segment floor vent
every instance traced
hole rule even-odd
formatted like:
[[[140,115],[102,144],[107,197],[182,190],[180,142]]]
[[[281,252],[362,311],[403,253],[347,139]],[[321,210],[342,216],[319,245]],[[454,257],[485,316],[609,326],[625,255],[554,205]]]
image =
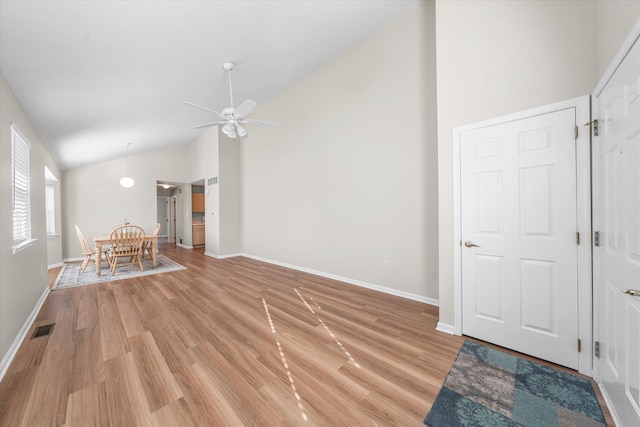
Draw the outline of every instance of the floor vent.
[[[51,334],[55,323],[51,323],[53,324],[44,325],[37,327],[34,332],[31,338],[32,339],[43,336],[46,336]]]

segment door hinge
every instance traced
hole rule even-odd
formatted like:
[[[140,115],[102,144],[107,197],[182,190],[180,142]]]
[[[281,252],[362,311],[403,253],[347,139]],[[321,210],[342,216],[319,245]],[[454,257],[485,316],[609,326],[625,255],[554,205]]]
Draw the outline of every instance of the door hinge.
[[[575,125],[575,133],[574,137],[577,141],[578,137],[578,127],[579,126]]]
[[[595,341],[594,344],[594,353],[595,357],[600,357],[600,343],[597,341]]]
[[[578,339],[578,352],[581,352],[582,348],[581,347],[581,341],[582,340]]]
[[[580,233],[578,232],[576,232],[576,244],[579,245],[580,243]]]
[[[598,121],[599,120],[595,119],[589,122],[584,125],[585,126],[593,125],[593,134],[594,136],[598,136],[599,135],[598,130]]]
[[[600,245],[600,236],[599,231],[595,231],[594,234],[594,246],[599,247]]]

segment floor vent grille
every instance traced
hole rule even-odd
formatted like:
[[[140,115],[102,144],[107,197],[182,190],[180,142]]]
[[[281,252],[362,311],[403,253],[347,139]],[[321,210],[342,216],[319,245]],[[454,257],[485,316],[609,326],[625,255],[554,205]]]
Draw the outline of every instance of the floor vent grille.
[[[37,338],[42,336],[46,336],[51,334],[53,329],[55,325],[55,323],[51,323],[53,324],[44,325],[36,327],[36,328],[31,338],[32,339]]]

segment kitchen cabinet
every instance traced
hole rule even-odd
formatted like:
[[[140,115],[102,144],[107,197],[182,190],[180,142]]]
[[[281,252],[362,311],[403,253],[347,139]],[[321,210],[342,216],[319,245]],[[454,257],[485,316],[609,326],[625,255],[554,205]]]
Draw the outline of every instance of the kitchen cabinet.
[[[192,196],[192,211],[195,212],[200,212],[204,213],[205,211],[205,206],[204,193],[193,193]]]
[[[204,222],[198,223],[194,222],[192,225],[192,246],[196,247],[197,246],[205,246],[205,227]]]

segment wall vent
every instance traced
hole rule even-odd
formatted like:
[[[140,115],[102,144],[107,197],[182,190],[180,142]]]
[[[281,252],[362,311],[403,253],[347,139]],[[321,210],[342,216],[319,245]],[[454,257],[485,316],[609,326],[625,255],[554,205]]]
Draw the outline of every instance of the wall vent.
[[[208,178],[208,185],[210,185],[217,184],[218,182],[218,177],[216,176],[217,177]]]

